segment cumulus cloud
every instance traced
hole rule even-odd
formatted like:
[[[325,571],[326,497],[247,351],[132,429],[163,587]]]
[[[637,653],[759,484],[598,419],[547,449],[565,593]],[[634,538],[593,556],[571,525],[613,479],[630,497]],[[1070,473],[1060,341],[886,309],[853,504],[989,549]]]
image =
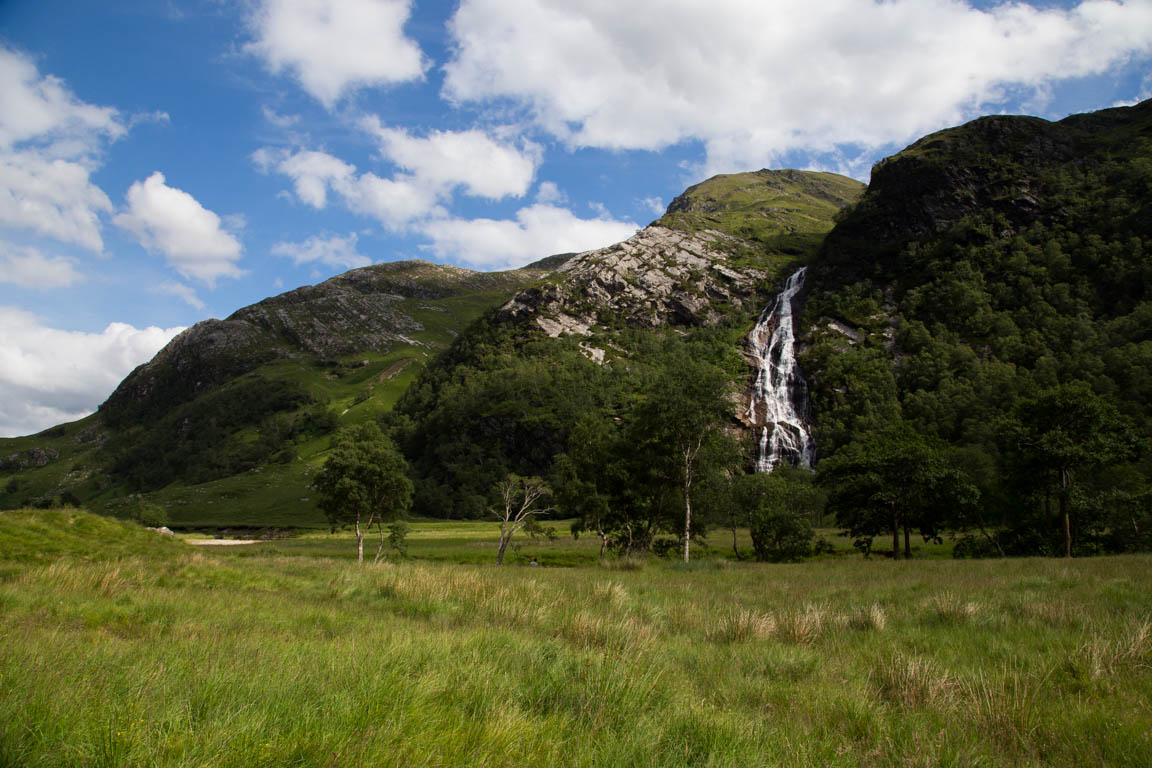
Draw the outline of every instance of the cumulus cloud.
[[[202,206],[193,196],[179,189],[166,185],[164,175],[155,171],[146,181],[133,183],[126,194],[127,211],[113,218],[117,225],[132,232],[145,248],[163,254],[170,265],[187,278],[198,279],[211,286],[218,277],[239,277],[245,273],[234,263],[241,257],[242,247],[239,241],[225,230],[218,215]]]
[[[133,368],[148,360],[183,328],[162,329],[157,327],[138,329],[123,323],[112,323],[101,333],[65,331],[47,327],[34,315],[16,308],[0,307],[0,436],[13,436],[36,432],[55,424],[80,418],[92,412]]]
[[[1038,98],[1055,81],[1101,73],[1133,56],[1152,52],[1152,2],[1088,0],[1068,9],[1040,9],[1013,1],[982,11],[957,0],[722,0],[706,3],[642,0],[621,4],[580,0],[463,0],[448,26],[457,50],[447,66],[443,95],[458,102],[509,98],[527,107],[540,126],[574,146],[657,150],[688,139],[704,142],[711,171],[757,167],[789,150],[828,152],[841,143],[874,147],[907,140],[1004,103],[1009,91],[1031,90]]]
[[[424,137],[416,137],[403,130],[383,126],[375,116],[362,120],[362,126],[379,140],[383,157],[409,173],[423,185],[446,190],[461,186],[468,195],[492,199],[523,196],[533,181],[541,153],[540,147],[529,144],[521,148],[494,139],[483,131],[475,129],[464,131],[435,131]]]
[[[125,129],[115,109],[87,104],[78,100],[61,80],[51,75],[41,76],[33,61],[24,54],[0,46],[0,146],[8,147],[23,142],[45,138],[82,140],[91,143],[102,137],[116,138],[124,134]]]
[[[193,308],[201,311],[206,309],[205,303],[199,298],[194,289],[187,285],[176,281],[167,281],[154,285],[150,288],[150,292],[156,294],[174,296]]]
[[[440,258],[464,263],[483,269],[499,269],[514,268],[553,254],[588,250],[608,245],[630,237],[637,229],[636,223],[605,218],[580,219],[567,209],[545,204],[535,204],[518,211],[515,220],[474,219],[470,220],[454,218],[427,221],[421,231],[433,241],[428,248]]]
[[[89,180],[98,163],[99,152],[104,144],[123,135],[127,129],[116,110],[80,102],[59,78],[40,74],[34,62],[19,52],[0,46],[0,224],[29,231],[99,252],[103,249],[98,216],[113,209],[106,195]]]
[[[546,204],[565,203],[568,199],[567,195],[560,189],[556,183],[549,181],[542,181],[538,187],[536,197],[536,202]]]
[[[15,246],[0,240],[0,281],[17,285],[24,288],[42,289],[68,286],[79,281],[81,276],[71,259],[58,256],[46,256],[37,248]]]
[[[423,55],[418,45],[404,34],[403,27],[411,12],[411,0],[262,0],[249,22],[256,40],[246,46],[247,51],[260,57],[273,73],[289,70],[294,73],[305,91],[331,109],[344,94],[357,88],[388,85],[422,78],[425,65]]]
[[[264,149],[254,152],[253,161],[263,170],[288,176],[292,181],[296,196],[303,203],[318,209],[326,208],[329,191],[337,193],[350,210],[374,218],[392,230],[399,230],[422,218],[445,215],[441,202],[448,192],[444,188],[424,182],[409,174],[401,173],[390,179],[368,172],[359,173],[356,167],[324,152],[305,150],[293,152]]]
[[[642,206],[655,215],[660,216],[664,214],[666,209],[666,206],[662,198],[658,197],[646,197],[641,202]]]
[[[370,265],[372,260],[357,251],[357,235],[353,233],[343,238],[333,235],[327,237],[313,236],[300,243],[281,242],[274,245],[271,250],[273,254],[290,258],[298,265],[311,262],[318,262],[332,267],[348,269]]]

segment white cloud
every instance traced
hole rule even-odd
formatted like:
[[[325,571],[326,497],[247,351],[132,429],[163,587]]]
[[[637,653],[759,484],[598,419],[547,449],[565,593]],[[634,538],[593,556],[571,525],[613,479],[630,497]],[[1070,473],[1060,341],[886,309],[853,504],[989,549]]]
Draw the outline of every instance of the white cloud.
[[[411,0],[262,0],[250,21],[256,40],[245,47],[247,51],[261,57],[272,72],[293,71],[305,91],[330,108],[347,92],[361,87],[378,86],[422,79],[425,65],[422,52],[415,42],[404,35],[403,27],[410,14]]]
[[[560,189],[556,183],[549,181],[544,181],[539,184],[536,196],[536,202],[546,204],[555,204],[567,202],[568,198],[566,194]]]
[[[609,219],[580,219],[567,209],[545,204],[537,204],[518,210],[515,220],[474,219],[452,219],[432,220],[425,223],[421,229],[433,242],[428,248],[442,259],[462,262],[483,269],[497,269],[514,268],[550,255],[594,249],[624,240],[634,234],[637,228],[636,223]]]
[[[51,237],[62,242],[77,244],[95,252],[103,251],[99,214],[110,212],[113,208],[105,193],[89,181],[90,167],[81,162],[51,157],[42,149],[34,148],[21,151],[0,151],[0,223]]]
[[[126,131],[115,109],[87,104],[78,100],[61,80],[50,75],[41,76],[31,59],[15,51],[0,46],[0,146],[9,147],[19,143],[48,137],[82,139],[90,143],[102,138],[117,138]]]
[[[199,298],[194,289],[186,284],[174,281],[167,281],[154,285],[150,288],[150,292],[157,294],[174,296],[195,309],[202,311],[206,309],[205,303]]]
[[[660,216],[664,214],[666,209],[666,206],[662,198],[658,197],[648,197],[641,200],[641,205],[655,215]]]
[[[371,260],[357,251],[357,235],[353,233],[344,238],[333,235],[328,237],[313,236],[303,242],[297,243],[279,242],[272,247],[271,252],[276,255],[292,258],[296,265],[311,262],[319,262],[329,266],[346,269],[366,266],[371,264]]]
[[[371,173],[365,173],[345,183],[338,184],[336,188],[345,198],[350,209],[375,218],[393,230],[403,228],[415,220],[444,213],[439,203],[440,195],[438,191],[418,183],[410,177],[401,175],[394,179],[383,179]]]
[[[58,256],[46,256],[36,248],[15,246],[0,240],[0,282],[10,283],[26,288],[40,289],[69,286],[79,281],[81,276],[71,259]]]
[[[399,174],[393,179],[382,178],[371,172],[358,173],[356,168],[327,153],[310,150],[291,152],[262,149],[253,154],[253,160],[261,170],[275,171],[292,179],[297,199],[317,209],[326,208],[329,190],[338,193],[351,211],[375,218],[392,230],[400,229],[421,218],[444,215],[440,202],[446,190],[417,180],[409,174]]]
[[[1072,8],[1042,10],[1020,3],[1006,3],[983,12],[957,0],[718,0],[709,3],[638,0],[624,4],[582,0],[463,0],[449,26],[457,51],[446,67],[445,97],[463,102],[506,97],[526,106],[541,127],[575,146],[657,150],[684,140],[701,140],[707,149],[709,170],[757,168],[788,150],[827,152],[839,144],[881,145],[904,141],[1002,104],[1008,92],[1031,91],[1040,99],[1053,81],[1101,73],[1131,57],[1152,52],[1152,2],[1087,0]]]
[[[90,175],[98,165],[97,156],[104,143],[122,136],[127,131],[116,110],[80,102],[61,80],[50,75],[40,75],[32,59],[0,45],[0,225],[27,230],[98,252],[102,251],[99,214],[109,212],[112,206],[104,192],[90,182]]]
[[[461,185],[469,195],[493,199],[524,196],[533,181],[541,152],[539,147],[529,144],[520,149],[508,143],[496,141],[485,132],[474,129],[460,132],[435,131],[422,138],[410,136],[406,131],[382,126],[378,118],[373,116],[362,121],[362,126],[379,140],[382,155],[396,165],[406,170],[423,185],[435,188],[451,189]]]
[[[199,279],[211,286],[218,277],[239,277],[245,273],[234,264],[241,257],[242,247],[238,240],[222,228],[220,216],[204,207],[191,195],[179,189],[167,186],[163,174],[155,172],[144,181],[133,183],[126,194],[127,212],[117,215],[114,220],[117,225],[132,232],[146,249],[162,253],[169,264],[185,277]]]
[[[259,169],[266,173],[274,170],[293,179],[296,196],[300,201],[314,208],[323,209],[327,204],[327,192],[330,187],[347,184],[354,176],[356,169],[331,155],[319,151],[304,150],[293,153],[282,150],[278,151],[267,148],[260,148],[254,152],[252,158]]]
[[[262,113],[265,119],[271,124],[279,128],[286,129],[290,128],[298,123],[301,117],[297,114],[281,115],[267,105],[262,108]]]
[[[150,327],[141,329],[122,323],[112,323],[101,333],[71,332],[46,327],[34,315],[16,308],[0,307],[0,437],[33,433],[55,424],[80,418],[92,412],[133,368],[149,359],[183,328]]]

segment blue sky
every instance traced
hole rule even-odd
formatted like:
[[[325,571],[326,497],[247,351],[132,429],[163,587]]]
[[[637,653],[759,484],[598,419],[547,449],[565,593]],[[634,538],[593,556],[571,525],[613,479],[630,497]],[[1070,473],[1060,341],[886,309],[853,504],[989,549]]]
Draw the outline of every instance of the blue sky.
[[[950,0],[635,0],[464,0],[455,3],[412,0],[5,0],[0,3],[0,435],[24,434],[90,413],[134,366],[145,361],[184,326],[368,263],[419,257],[479,269],[504,269],[555,253],[604,246],[649,223],[685,186],[720,172],[789,167],[838,171],[866,181],[872,163],[928,132],[996,111],[1050,117],[1135,102],[1152,96],[1152,0],[972,4]]]

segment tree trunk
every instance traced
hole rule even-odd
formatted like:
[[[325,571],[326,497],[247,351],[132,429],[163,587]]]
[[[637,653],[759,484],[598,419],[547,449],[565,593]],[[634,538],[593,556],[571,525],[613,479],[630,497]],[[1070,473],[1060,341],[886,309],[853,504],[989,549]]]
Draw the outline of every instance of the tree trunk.
[[[909,526],[905,525],[903,529],[904,539],[904,555],[905,559],[911,559],[912,557],[910,547],[910,541]]]
[[[507,519],[502,522],[499,544],[498,548],[497,565],[502,565],[505,552],[511,537],[511,533],[509,531]]]
[[[894,561],[900,559],[899,524],[898,514],[894,502],[892,505],[892,538],[893,542],[892,555]]]
[[[607,536],[603,529],[603,525],[597,524],[597,532],[601,539],[600,558],[602,560],[605,556],[607,541]]]
[[[358,564],[363,564],[363,553],[364,549],[363,542],[363,534],[360,523],[360,517],[358,513],[355,520],[355,531],[357,539]]]
[[[691,503],[692,470],[695,455],[699,451],[702,440],[701,437],[694,448],[690,447],[684,450],[684,486],[685,508],[685,523],[683,557],[684,562],[689,562],[690,556],[691,516],[692,516]]]
[[[1060,474],[1061,491],[1059,501],[1064,526],[1065,542],[1065,557],[1072,558],[1072,536],[1070,520],[1070,513],[1068,495],[1068,473],[1067,469],[1061,469]]]
[[[690,556],[690,538],[691,512],[691,502],[687,486],[685,492],[685,529],[684,536],[683,559],[685,563],[689,562]]]
[[[384,544],[385,539],[382,524],[382,518],[377,521],[379,537],[378,549],[374,560],[374,564],[379,563],[383,556]]]

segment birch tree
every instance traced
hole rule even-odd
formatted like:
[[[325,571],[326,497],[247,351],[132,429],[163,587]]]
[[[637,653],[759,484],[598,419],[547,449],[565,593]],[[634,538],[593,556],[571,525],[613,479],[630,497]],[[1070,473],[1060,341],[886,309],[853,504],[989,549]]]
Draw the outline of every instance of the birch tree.
[[[500,506],[494,511],[501,522],[501,527],[496,564],[502,565],[506,550],[514,535],[523,528],[533,516],[551,512],[551,507],[541,506],[543,500],[551,495],[551,489],[538,477],[524,477],[514,474],[509,474],[495,487]]]
[[[657,374],[646,388],[645,397],[636,419],[639,434],[645,436],[654,461],[660,462],[667,483],[680,489],[683,505],[682,558],[689,562],[693,525],[693,495],[705,473],[717,466],[729,452],[716,449],[728,438],[724,431],[725,423],[731,419],[732,406],[726,396],[730,385],[729,378],[721,368],[694,355],[687,344],[668,344]]]
[[[381,433],[376,424],[370,422],[355,427],[341,430],[334,435],[331,452],[313,485],[320,495],[320,505],[333,525],[352,524],[356,533],[358,562],[362,564],[364,556],[364,537],[375,524],[379,530],[380,538],[375,560],[379,561],[383,554],[385,540],[384,522],[398,518],[408,510],[412,493],[412,484],[407,475],[407,464],[390,439]]]

